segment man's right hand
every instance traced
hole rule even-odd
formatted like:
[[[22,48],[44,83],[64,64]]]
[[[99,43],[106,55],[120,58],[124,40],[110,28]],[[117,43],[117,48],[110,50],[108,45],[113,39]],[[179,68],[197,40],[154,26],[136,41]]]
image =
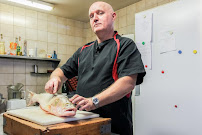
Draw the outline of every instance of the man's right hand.
[[[46,83],[45,87],[45,91],[48,93],[53,94],[57,92],[61,85],[61,79],[58,77],[53,77]]]

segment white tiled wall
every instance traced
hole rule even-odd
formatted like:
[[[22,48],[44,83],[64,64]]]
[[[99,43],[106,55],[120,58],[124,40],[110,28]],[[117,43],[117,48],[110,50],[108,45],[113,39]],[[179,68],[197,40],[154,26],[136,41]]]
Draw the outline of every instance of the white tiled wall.
[[[73,52],[75,51],[69,52],[65,49],[61,51],[61,46],[68,48],[68,46],[74,46],[74,50],[83,45],[85,41],[85,36],[83,36],[83,34],[84,22],[77,21],[56,16],[27,9],[23,8],[16,7],[0,3],[0,34],[1,32],[4,36],[4,40],[6,41],[6,52],[9,48],[9,44],[15,40],[15,37],[21,37],[23,42],[26,39],[28,42],[28,49],[35,48],[35,44],[36,45],[38,49],[38,53],[42,48],[47,53],[53,53],[53,50],[56,50],[57,54],[60,54],[67,59],[67,55],[75,53]],[[56,47],[53,47],[53,42]],[[61,60],[64,61],[66,60]],[[60,63],[63,64],[65,63]]]
[[[61,59],[60,65],[64,64],[69,57],[81,46],[83,45],[86,40],[83,34],[84,22],[77,21],[56,16],[27,9],[8,5],[6,4],[0,3],[0,34],[3,34],[4,38],[6,51],[9,50],[9,46],[10,42],[14,42],[16,37],[20,36],[22,41],[21,44],[22,46],[25,39],[27,39],[28,49],[33,49],[37,46],[38,54],[42,51],[44,51],[49,54],[53,54],[54,49],[58,55],[58,58]],[[6,86],[11,84],[15,84],[20,82],[24,84],[26,89],[32,90],[36,92],[40,92],[44,91],[44,86],[48,79],[49,75],[38,75],[30,74],[30,72],[33,72],[33,65],[37,63],[39,72],[45,72],[49,69],[53,69],[52,67],[52,63],[47,62],[43,62],[24,60],[0,59],[0,93],[4,93],[4,97],[7,97]]]
[[[95,35],[92,31],[88,22],[87,23],[69,19],[35,11],[8,5],[0,3],[0,34],[3,34],[7,51],[9,47],[10,42],[14,42],[15,38],[20,36],[22,40],[21,45],[26,38],[28,45],[28,49],[34,49],[36,45],[38,49],[38,53],[42,50],[50,54],[55,50],[58,55],[58,58],[61,59],[60,65],[64,64],[69,57],[81,46],[96,39]],[[0,59],[0,93],[3,93],[4,97],[7,97],[6,86],[11,84],[15,84],[19,82],[25,84],[25,89],[28,89],[38,93],[44,92],[44,86],[50,76],[46,75],[34,75],[29,73],[33,71],[33,65],[38,64],[39,68],[39,72],[44,72],[48,69],[52,69],[52,63],[47,62],[43,62],[24,60]],[[114,25],[116,30],[121,34],[134,34],[135,22],[134,14],[141,11],[163,4],[170,2],[175,0],[141,0],[140,2],[133,4],[129,6],[116,11],[117,17]]]
[[[119,10],[115,11],[117,15],[117,17],[114,24],[115,30],[117,30],[120,35],[127,34],[134,34],[135,25],[135,21],[134,14],[151,8],[174,1],[176,0],[142,0],[138,2],[128,6]],[[96,38],[95,37],[94,33],[91,30],[90,25],[91,24],[87,23],[83,25],[85,26],[84,27],[83,34],[84,32],[84,37],[86,37],[86,41],[89,42]]]

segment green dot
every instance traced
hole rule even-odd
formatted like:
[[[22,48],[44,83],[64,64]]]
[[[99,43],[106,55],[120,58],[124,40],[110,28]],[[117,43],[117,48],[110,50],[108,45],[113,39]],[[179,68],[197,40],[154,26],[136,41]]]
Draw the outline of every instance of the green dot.
[[[142,45],[145,45],[145,42],[142,42]]]

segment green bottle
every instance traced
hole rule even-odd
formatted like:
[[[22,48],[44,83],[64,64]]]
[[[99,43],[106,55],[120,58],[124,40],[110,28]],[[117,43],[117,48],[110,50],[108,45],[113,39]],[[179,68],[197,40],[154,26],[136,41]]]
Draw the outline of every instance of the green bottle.
[[[18,38],[16,38],[16,42],[17,46],[16,51],[17,49],[16,53],[19,57],[20,55],[20,47],[18,42]]]

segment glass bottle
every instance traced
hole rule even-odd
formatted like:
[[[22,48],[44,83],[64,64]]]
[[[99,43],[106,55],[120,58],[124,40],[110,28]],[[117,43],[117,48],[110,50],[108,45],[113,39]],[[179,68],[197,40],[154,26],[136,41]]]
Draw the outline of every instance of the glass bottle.
[[[21,37],[19,35],[19,43],[18,41],[19,47],[16,49],[19,49],[18,52],[19,50],[19,54],[18,55],[22,56],[22,46]]]
[[[5,42],[3,40],[3,34],[1,34],[0,43],[0,54],[3,55],[5,54]]]
[[[19,46],[18,38],[16,38],[17,49],[16,47],[17,51],[16,49],[16,53],[19,57],[20,53],[20,44]]]
[[[23,50],[24,52],[24,56],[27,56],[27,41],[25,39],[24,44]]]
[[[55,50],[54,53],[53,52],[52,57],[53,59],[57,59],[57,55]]]

